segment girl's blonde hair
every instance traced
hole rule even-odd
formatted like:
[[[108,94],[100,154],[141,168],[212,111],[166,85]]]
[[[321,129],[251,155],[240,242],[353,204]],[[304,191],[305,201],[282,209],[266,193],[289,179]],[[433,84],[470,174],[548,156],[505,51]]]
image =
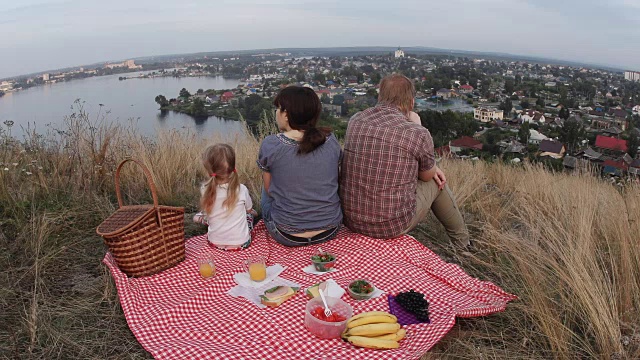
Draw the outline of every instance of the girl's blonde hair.
[[[218,185],[228,183],[227,197],[223,204],[223,208],[226,208],[227,212],[231,212],[234,206],[237,202],[240,185],[239,178],[235,168],[235,153],[232,147],[227,144],[216,144],[208,147],[204,152],[202,156],[203,165],[210,177],[204,184],[205,190],[201,198],[201,207],[204,212],[210,214],[216,199],[216,189]]]

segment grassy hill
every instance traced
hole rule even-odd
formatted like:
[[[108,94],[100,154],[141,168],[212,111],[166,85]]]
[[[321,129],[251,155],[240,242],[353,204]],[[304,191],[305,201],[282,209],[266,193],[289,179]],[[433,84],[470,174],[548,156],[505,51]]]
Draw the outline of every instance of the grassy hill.
[[[621,189],[589,175],[551,173],[533,165],[515,166],[464,161],[441,162],[479,248],[472,258],[458,256],[437,221],[432,219],[411,233],[446,260],[459,263],[470,275],[489,280],[520,297],[503,312],[485,318],[460,319],[450,334],[422,358],[573,359],[577,358],[630,359],[640,358],[640,186],[631,184]],[[65,131],[43,136],[33,135],[20,142],[1,131],[0,137],[0,304],[3,308],[0,330],[0,358],[149,358],[127,328],[112,279],[101,261],[106,250],[94,228],[117,207],[112,179],[116,163],[128,155],[143,160],[152,170],[161,203],[186,206],[189,220],[198,203],[197,185],[205,176],[199,162],[200,151],[210,141],[186,132],[162,132],[153,140],[127,129],[90,121],[88,115],[81,111],[68,119]],[[261,182],[255,160],[260,141],[248,136],[239,136],[229,141],[237,150],[237,170],[258,204]],[[141,172],[126,168],[122,185],[128,202],[149,202],[149,194]],[[204,231],[186,221],[187,234],[194,235]]]

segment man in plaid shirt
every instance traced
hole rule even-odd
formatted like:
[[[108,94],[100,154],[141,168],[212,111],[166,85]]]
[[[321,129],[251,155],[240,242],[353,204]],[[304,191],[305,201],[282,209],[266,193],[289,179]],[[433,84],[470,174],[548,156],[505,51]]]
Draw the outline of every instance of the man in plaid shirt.
[[[345,140],[340,182],[340,196],[342,201],[345,225],[353,231],[377,238],[391,238],[407,233],[417,226],[432,210],[454,242],[464,247],[469,247],[470,243],[468,231],[452,194],[446,183],[445,173],[435,164],[433,140],[428,130],[421,125],[417,114],[413,112],[415,89],[410,79],[397,73],[381,79],[377,106],[355,114],[349,121]]]

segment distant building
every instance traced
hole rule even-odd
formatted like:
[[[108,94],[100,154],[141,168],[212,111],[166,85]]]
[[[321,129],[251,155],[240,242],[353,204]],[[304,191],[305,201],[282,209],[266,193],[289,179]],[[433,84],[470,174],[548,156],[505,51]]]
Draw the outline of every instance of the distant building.
[[[485,123],[498,120],[503,120],[503,110],[499,110],[494,108],[486,108],[481,107],[474,109],[474,119]]]
[[[468,136],[464,136],[460,138],[452,141],[449,144],[450,151],[453,153],[457,153],[464,149],[477,150],[481,151],[483,149],[483,145],[481,141],[476,140]]]
[[[625,71],[624,76],[625,80],[634,81],[640,81],[640,72],[634,71]]]
[[[136,65],[134,60],[127,60],[121,63],[107,64],[106,63],[105,67],[110,69],[117,68],[121,68],[125,67],[131,69],[137,69],[142,67],[140,65]]]
[[[539,145],[540,155],[541,157],[546,156],[556,159],[559,159],[563,157],[565,152],[565,148],[563,144],[559,142],[551,140],[542,140]]]
[[[623,153],[627,153],[627,142],[626,140],[609,137],[601,135],[596,136],[595,146],[602,150],[607,150],[611,152]]]
[[[523,124],[524,122],[533,123],[531,122],[541,123],[541,124],[546,122],[546,119],[543,113],[529,109],[530,110],[524,111],[520,114],[520,118]]]
[[[395,51],[395,58],[401,58],[405,57],[404,51],[399,48]]]
[[[460,93],[464,94],[468,94],[473,92],[474,88],[473,86],[465,84],[465,85],[460,86],[458,90],[459,90]]]
[[[444,99],[450,99],[448,98],[452,97],[452,91],[449,89],[441,88],[436,92],[436,96],[438,97],[442,97]]]
[[[224,92],[220,98],[221,101],[223,102],[227,102],[231,101],[234,97],[234,95],[232,92],[228,91],[226,92]]]
[[[530,135],[528,141],[529,144],[539,144],[543,141],[548,139],[548,137],[534,129],[529,129]]]
[[[49,81],[50,79],[50,74],[46,73],[42,75],[43,81]]]
[[[14,83],[9,81],[3,81],[1,82],[0,83],[0,91],[2,91],[6,92],[12,90],[13,88]]]

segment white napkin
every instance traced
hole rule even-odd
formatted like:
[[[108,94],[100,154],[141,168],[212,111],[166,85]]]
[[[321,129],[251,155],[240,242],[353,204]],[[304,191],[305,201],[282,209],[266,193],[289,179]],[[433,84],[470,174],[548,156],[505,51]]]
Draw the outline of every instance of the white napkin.
[[[281,264],[276,264],[266,268],[266,279],[260,282],[256,282],[251,280],[249,275],[247,272],[234,274],[233,278],[238,285],[245,287],[257,288],[269,283],[277,277],[285,269]]]
[[[264,294],[264,291],[273,287],[277,286],[281,286],[300,287],[300,285],[292,281],[278,277],[276,277],[273,281],[260,283],[261,287],[247,287],[239,285],[232,288],[227,292],[230,296],[237,297],[242,297],[248,300],[260,308],[264,308],[267,306],[261,303],[260,296]]]
[[[338,285],[336,281],[332,279],[329,279],[325,281],[326,287],[325,295],[329,297],[337,298],[341,298],[344,294],[346,291],[339,285]]]
[[[332,268],[328,271],[324,271],[324,272],[316,270],[313,264],[312,264],[302,269],[304,272],[309,274],[320,275],[328,273],[337,271],[339,269],[333,268]]]
[[[371,297],[370,299],[376,298],[384,294],[384,291],[375,287]]]

